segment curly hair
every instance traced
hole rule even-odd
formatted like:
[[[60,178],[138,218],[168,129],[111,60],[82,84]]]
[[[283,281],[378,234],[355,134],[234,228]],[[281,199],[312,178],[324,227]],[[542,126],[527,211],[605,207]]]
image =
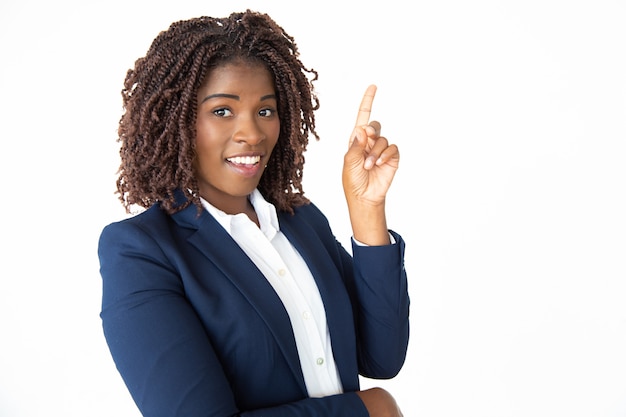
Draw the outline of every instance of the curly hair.
[[[319,108],[319,101],[313,87],[313,81],[317,80],[318,72],[303,65],[294,39],[266,14],[246,10],[223,18],[202,17],[175,22],[165,31],[158,34],[144,57],[137,59],[133,69],[128,70],[122,91],[124,111],[120,119],[118,131],[121,161],[116,193],[128,213],[134,205],[147,208],[158,202],[170,215],[194,203],[201,210],[201,203],[195,169],[195,122],[197,114],[197,92],[210,69],[237,60],[261,62],[272,73],[277,96],[280,131],[278,140],[258,187],[263,196],[280,210],[293,213],[295,207],[308,203],[302,187],[304,155],[310,135],[320,140],[315,128],[314,111]],[[176,195],[179,191],[185,195],[185,203],[178,201]]]

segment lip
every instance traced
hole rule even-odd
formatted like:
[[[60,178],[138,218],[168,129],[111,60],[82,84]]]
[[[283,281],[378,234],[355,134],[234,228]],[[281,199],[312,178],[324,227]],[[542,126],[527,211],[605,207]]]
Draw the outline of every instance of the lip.
[[[265,156],[261,153],[255,152],[246,152],[228,156],[230,157],[225,158],[225,163],[238,174],[244,177],[249,178],[259,175],[263,170],[264,166],[263,161]],[[234,162],[234,160],[238,160],[241,162]],[[250,163],[252,159],[252,163]]]

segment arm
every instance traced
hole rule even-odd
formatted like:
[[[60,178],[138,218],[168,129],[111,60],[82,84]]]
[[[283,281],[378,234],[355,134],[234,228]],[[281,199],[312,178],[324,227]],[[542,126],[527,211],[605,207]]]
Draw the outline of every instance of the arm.
[[[398,147],[389,144],[386,138],[380,136],[381,123],[369,121],[373,100],[377,89],[373,85],[368,87],[361,102],[356,122],[344,160],[342,180],[354,238],[371,247],[357,248],[354,244],[355,280],[359,299],[357,317],[360,370],[373,375],[390,377],[399,371],[404,359],[408,342],[408,296],[403,261],[404,244],[400,241],[399,251],[389,247],[390,242],[385,213],[385,197],[398,168],[399,156]],[[392,416],[401,417],[402,414],[390,393],[378,388],[358,393],[372,417]],[[388,373],[387,357],[399,361],[391,368],[394,372]],[[389,252],[380,256],[381,249]],[[389,273],[395,270],[400,274]]]
[[[358,340],[357,347],[359,354],[359,372],[366,377],[387,379],[396,376],[403,366],[408,346],[409,336],[409,310],[410,304],[406,272],[404,265],[404,255],[405,243],[401,236],[391,231],[396,244],[370,247],[353,244],[353,255],[356,301],[352,301],[356,307],[357,335]]]

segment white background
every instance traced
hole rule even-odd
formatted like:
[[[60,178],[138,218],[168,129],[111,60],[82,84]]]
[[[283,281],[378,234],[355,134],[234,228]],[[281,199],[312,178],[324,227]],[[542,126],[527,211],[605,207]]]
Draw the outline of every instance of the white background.
[[[116,135],[124,73],[145,52],[155,35],[175,20],[203,15],[223,16],[248,7],[268,13],[298,41],[304,63],[320,71],[318,127],[323,140],[310,143],[304,181],[307,195],[326,212],[340,240],[347,243],[350,235],[340,181],[341,161],[361,96],[368,83],[379,85],[373,117],[383,123],[383,133],[401,149],[401,166],[388,198],[389,225],[405,237],[411,298],[412,335],[406,364],[399,376],[390,381],[363,381],[363,386],[381,385],[393,393],[407,417],[625,417],[626,407],[626,3],[617,0],[437,1],[258,2],[230,1],[3,1],[0,6],[0,117],[2,202],[0,304],[0,417],[63,416],[139,416],[111,360],[99,325],[100,285],[96,247],[103,225],[126,216],[113,193],[118,161]]]

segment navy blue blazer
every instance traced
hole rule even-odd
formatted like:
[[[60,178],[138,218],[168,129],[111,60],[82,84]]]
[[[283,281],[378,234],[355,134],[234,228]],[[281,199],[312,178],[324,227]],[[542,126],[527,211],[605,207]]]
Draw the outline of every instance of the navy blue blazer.
[[[404,362],[409,337],[409,301],[404,263],[404,241],[392,231],[397,244],[374,247],[353,246],[353,257],[337,242],[324,215],[312,203],[296,209],[295,214],[278,213],[280,229],[304,258],[316,281],[325,307],[334,356],[345,393],[322,398],[308,398],[288,314],[271,285],[230,236],[208,212],[199,213],[193,205],[171,216],[155,206],[131,218],[108,225],[101,234],[98,251],[103,282],[102,320],[105,337],[115,363],[133,398],[144,416],[366,416],[367,411],[355,392],[359,389],[359,375],[375,378],[391,378],[399,372]]]

